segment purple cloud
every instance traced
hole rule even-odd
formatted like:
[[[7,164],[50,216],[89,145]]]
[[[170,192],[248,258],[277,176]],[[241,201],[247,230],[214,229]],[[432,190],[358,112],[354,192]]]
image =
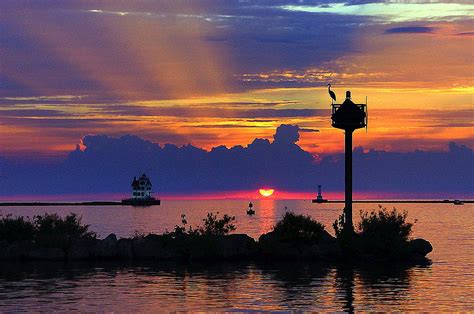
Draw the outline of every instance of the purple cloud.
[[[402,33],[411,34],[428,34],[435,33],[433,32],[437,29],[433,27],[423,26],[405,26],[401,27],[396,27],[388,29],[383,32],[386,34],[404,34]]]

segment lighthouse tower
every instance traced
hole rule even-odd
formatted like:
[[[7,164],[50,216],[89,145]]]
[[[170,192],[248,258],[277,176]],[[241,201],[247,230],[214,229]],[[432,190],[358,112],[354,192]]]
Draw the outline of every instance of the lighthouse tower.
[[[341,104],[332,104],[332,126],[336,128],[343,129],[345,132],[345,197],[344,220],[344,229],[353,231],[352,212],[352,134],[357,129],[367,127],[367,104],[355,104],[351,98],[351,92],[347,90],[345,101]]]
[[[321,185],[318,185],[318,193],[317,198],[312,200],[313,203],[323,203],[328,201],[328,200],[323,198],[321,190]]]

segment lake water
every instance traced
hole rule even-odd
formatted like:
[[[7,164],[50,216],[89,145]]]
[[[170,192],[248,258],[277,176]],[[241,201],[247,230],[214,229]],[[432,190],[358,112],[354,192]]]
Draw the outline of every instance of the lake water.
[[[416,220],[413,237],[424,237],[434,245],[434,251],[428,255],[433,263],[424,266],[402,267],[393,265],[353,267],[307,263],[219,263],[214,265],[194,263],[190,265],[163,263],[116,264],[112,263],[2,263],[0,273],[0,311],[107,311],[246,310],[381,311],[474,311],[474,204],[459,206],[448,204],[396,204],[397,209],[408,211],[410,221]],[[162,232],[181,223],[181,213],[186,214],[189,225],[198,225],[209,211],[236,215],[237,233],[246,233],[256,238],[261,234],[269,231],[287,209],[299,213],[308,214],[325,224],[328,230],[333,233],[331,225],[341,212],[342,204],[313,204],[308,201],[258,200],[254,202],[256,213],[252,218],[246,215],[247,202],[230,200],[196,201],[165,201],[161,206],[138,208],[123,206],[22,207],[0,208],[0,213],[27,216],[49,212],[64,215],[74,212],[82,216],[84,222],[102,238],[112,232],[120,236],[129,236],[136,232]],[[377,209],[377,204],[354,204],[354,216],[356,224],[359,209]],[[389,210],[394,206],[387,204]]]

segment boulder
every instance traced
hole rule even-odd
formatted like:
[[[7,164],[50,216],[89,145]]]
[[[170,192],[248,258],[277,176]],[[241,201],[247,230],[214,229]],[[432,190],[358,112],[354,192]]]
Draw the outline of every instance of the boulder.
[[[272,231],[270,233],[264,234],[260,236],[258,242],[258,246],[260,254],[264,257],[277,258],[292,258],[300,257],[300,253],[298,249],[293,245],[288,242],[282,241],[276,233]]]
[[[245,234],[234,234],[216,238],[217,243],[219,255],[224,258],[248,257],[254,255],[257,249],[255,240],[249,236]]]
[[[234,234],[225,236],[207,235],[202,236],[196,235],[186,235],[178,237],[170,242],[175,250],[175,255],[182,259],[190,259],[194,260],[205,259],[221,259],[236,258],[249,257],[256,252],[256,245],[254,240],[250,237],[244,234]]]
[[[292,259],[329,259],[340,254],[340,250],[336,240],[326,231],[324,231],[319,241],[309,243],[303,239],[294,239],[290,240],[281,238],[280,235],[273,231],[266,234],[264,234],[259,238],[258,245],[259,251],[262,256],[269,258]]]
[[[29,259],[38,260],[64,260],[65,256],[65,251],[59,248],[39,247],[40,248],[35,248],[29,251],[25,257],[25,258]]]
[[[27,258],[27,257],[29,253],[33,248],[33,242],[28,240],[23,240],[19,241],[15,241],[6,247],[0,255],[3,259],[18,259]]]
[[[97,258],[112,258],[117,256],[117,242],[118,244],[117,238],[115,234],[109,234],[105,239],[96,241],[94,246],[92,248],[92,257]]]
[[[216,236],[212,236],[208,235],[204,236],[192,235],[186,235],[178,237],[171,242],[172,244],[173,250],[176,256],[181,259],[199,260],[206,259],[214,259],[218,257],[220,253],[219,251],[219,247]]]
[[[73,260],[86,259],[90,258],[92,255],[92,249],[94,246],[96,241],[100,241],[99,240],[93,239],[77,239],[73,241],[72,241],[66,253],[67,259]]]
[[[173,250],[168,244],[167,246],[168,239],[166,239],[166,236],[151,234],[145,237],[134,238],[132,241],[133,254],[136,259],[168,259],[173,257],[177,257],[173,254]]]
[[[417,255],[425,256],[429,253],[432,252],[433,248],[430,242],[426,240],[420,238],[409,241],[408,245],[411,253]]]
[[[119,258],[128,259],[133,259],[134,256],[133,251],[133,246],[132,248],[133,241],[130,239],[123,238],[123,239],[118,240],[117,247],[117,255]]]
[[[0,260],[5,258],[5,255],[9,246],[9,244],[6,240],[2,240],[1,242],[0,240]]]

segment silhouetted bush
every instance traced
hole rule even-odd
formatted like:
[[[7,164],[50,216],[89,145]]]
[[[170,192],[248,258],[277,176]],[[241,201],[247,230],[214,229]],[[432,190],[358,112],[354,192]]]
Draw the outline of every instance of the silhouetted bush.
[[[88,225],[83,225],[80,217],[73,213],[62,218],[57,214],[50,214],[46,213],[43,215],[34,216],[35,231],[36,235],[36,242],[41,245],[47,247],[59,247],[66,248],[72,239],[87,238],[95,238],[95,233],[88,231]]]
[[[309,216],[303,215],[298,215],[291,212],[287,212],[284,216],[274,227],[274,233],[281,239],[287,241],[299,241],[303,240],[309,242],[318,242],[321,238],[323,234],[324,230],[324,225],[316,221]]]
[[[89,225],[82,224],[80,217],[73,213],[62,218],[57,214],[49,214],[47,213],[42,216],[40,215],[34,217],[34,219],[37,235],[45,235],[62,234],[67,235],[73,237],[81,238],[88,237],[95,237],[95,233],[88,231]]]
[[[224,214],[222,218],[218,218],[219,211],[217,214],[209,213],[207,214],[206,218],[202,219],[204,224],[195,228],[189,226],[186,230],[187,221],[184,214],[181,216],[182,220],[182,226],[176,225],[173,232],[167,232],[166,234],[171,236],[188,235],[202,236],[207,235],[218,235],[220,236],[229,234],[231,232],[237,230],[233,222],[235,221],[235,216],[231,216]]]
[[[360,211],[360,221],[357,225],[355,231],[351,230],[345,230],[344,225],[344,215],[341,215],[333,224],[336,236],[344,252],[348,254],[367,254],[379,256],[393,257],[407,253],[409,237],[412,231],[412,223],[407,222],[407,211],[399,212],[394,208],[391,212],[379,205],[379,210],[367,211]]]
[[[236,230],[236,228],[232,221],[235,221],[235,216],[231,216],[224,214],[222,218],[219,219],[217,216],[212,213],[208,213],[206,218],[202,220],[205,225],[198,227],[197,232],[202,235],[225,235],[231,232]]]
[[[363,238],[375,238],[387,241],[395,240],[408,241],[410,235],[412,231],[413,224],[406,221],[408,213],[404,211],[401,213],[394,208],[390,211],[380,206],[378,211],[374,211],[368,212],[360,211],[361,220],[358,225],[358,231]]]
[[[394,208],[391,212],[380,206],[378,211],[365,212],[361,210],[360,214],[361,220],[357,227],[358,241],[359,247],[363,253],[371,254],[381,256],[385,255],[391,257],[396,257],[405,254],[407,250],[409,237],[412,231],[412,223],[407,222],[407,211],[399,212]]]
[[[9,242],[21,240],[32,240],[43,245],[50,246],[66,246],[66,242],[74,238],[95,238],[96,234],[87,230],[89,226],[81,223],[81,218],[74,214],[70,214],[63,218],[56,214],[47,214],[34,216],[32,220],[21,217],[13,217],[9,215],[0,219],[0,240],[5,240]]]
[[[338,239],[347,238],[351,236],[353,234],[353,230],[346,230],[344,227],[345,223],[344,225],[345,218],[344,217],[344,213],[343,213],[334,221],[333,225],[332,225],[335,232],[335,234]]]
[[[0,241],[4,240],[10,242],[18,240],[32,240],[35,234],[35,227],[33,223],[30,219],[22,217],[13,217],[10,215],[0,218]]]

